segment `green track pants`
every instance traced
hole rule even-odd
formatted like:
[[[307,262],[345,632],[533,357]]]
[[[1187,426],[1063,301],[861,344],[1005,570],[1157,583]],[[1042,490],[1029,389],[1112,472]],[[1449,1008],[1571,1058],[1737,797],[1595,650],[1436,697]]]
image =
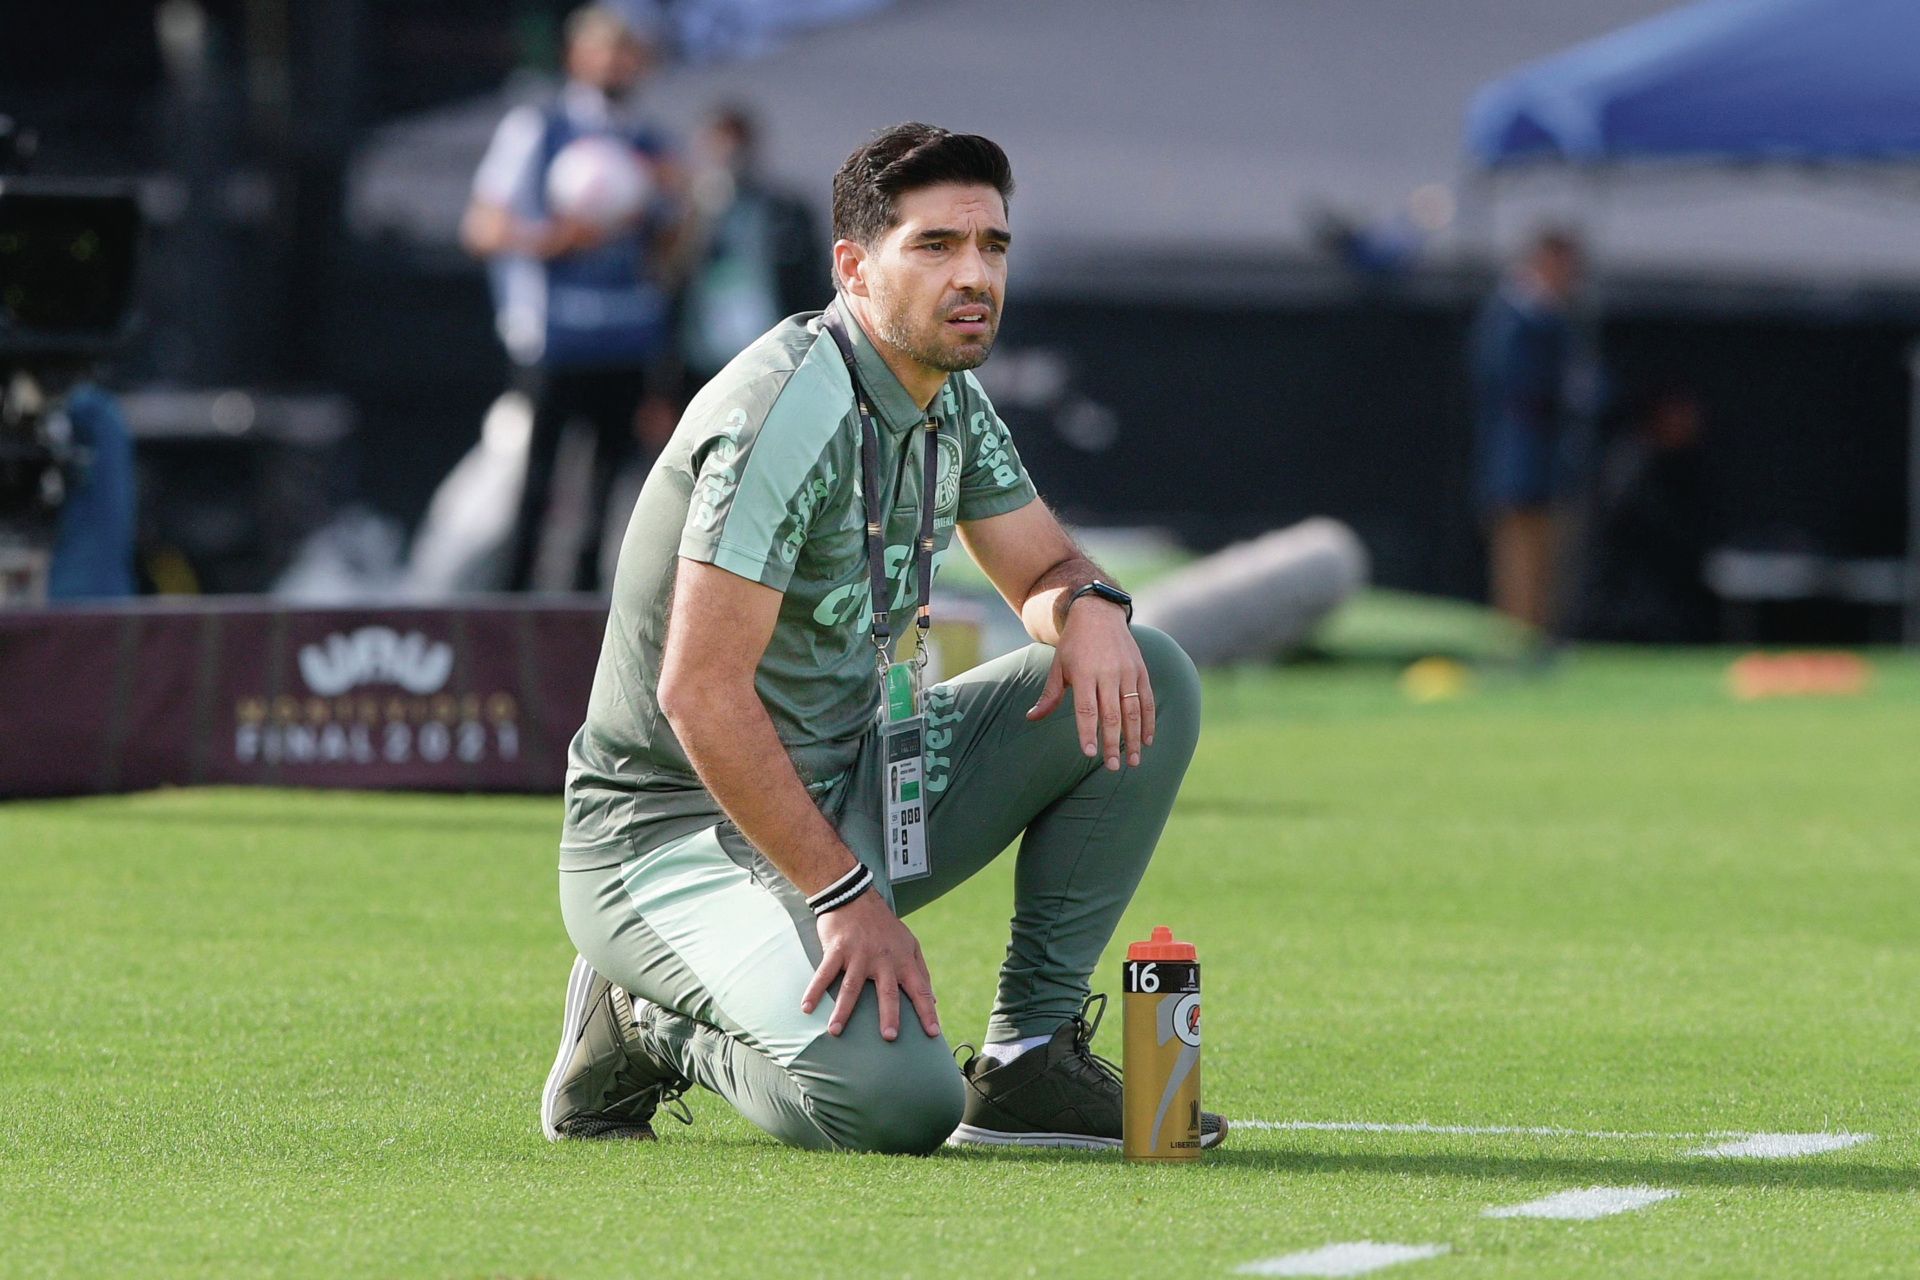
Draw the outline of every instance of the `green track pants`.
[[[925,1036],[904,1000],[899,1037],[888,1043],[879,1034],[876,996],[869,985],[840,1037],[826,1033],[832,995],[806,1015],[799,1004],[822,953],[804,896],[725,821],[657,844],[637,835],[632,855],[617,866],[559,874],[565,926],[582,957],[609,980],[671,1011],[652,1032],[653,1047],[695,1082],[719,1094],[768,1133],[796,1146],[896,1152],[930,1152],[958,1125],[963,1103],[962,1081],[944,1038]],[[1079,748],[1070,695],[1039,724],[1024,717],[1041,693],[1054,650],[1037,644],[982,665],[928,691],[927,769],[930,876],[891,886],[884,877],[878,734],[871,735],[847,784],[826,802],[829,817],[901,915],[909,914],[973,875],[1019,838],[1011,935],[987,1037],[995,1042],[1050,1032],[1078,1012],[1097,962],[1150,860],[1198,738],[1201,693],[1193,665],[1169,636],[1135,627],[1157,705],[1156,739],[1138,766],[1111,773]]]

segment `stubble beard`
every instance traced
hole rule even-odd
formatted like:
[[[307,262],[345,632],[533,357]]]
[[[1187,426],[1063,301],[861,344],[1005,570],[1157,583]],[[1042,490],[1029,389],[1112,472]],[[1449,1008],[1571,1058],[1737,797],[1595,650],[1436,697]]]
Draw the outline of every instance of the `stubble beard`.
[[[997,334],[997,325],[976,340],[950,344],[941,319],[928,320],[924,329],[916,330],[905,303],[875,307],[875,318],[880,338],[919,365],[946,373],[962,372],[976,368],[985,362],[990,354]]]

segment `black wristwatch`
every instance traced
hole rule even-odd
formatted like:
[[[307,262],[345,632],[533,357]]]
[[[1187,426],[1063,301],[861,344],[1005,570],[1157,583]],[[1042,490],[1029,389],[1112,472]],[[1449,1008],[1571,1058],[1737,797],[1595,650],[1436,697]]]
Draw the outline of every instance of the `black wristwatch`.
[[[1069,598],[1063,616],[1081,596],[1090,594],[1120,606],[1125,610],[1127,621],[1131,623],[1133,615],[1133,599],[1128,593],[1110,584],[1096,579],[1075,590]]]

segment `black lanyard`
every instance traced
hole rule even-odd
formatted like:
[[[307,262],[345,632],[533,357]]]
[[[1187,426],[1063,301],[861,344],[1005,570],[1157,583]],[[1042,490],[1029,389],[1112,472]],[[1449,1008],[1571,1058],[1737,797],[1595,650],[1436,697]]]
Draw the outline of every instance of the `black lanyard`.
[[[891,662],[890,585],[885,565],[884,512],[879,491],[879,435],[858,371],[853,347],[840,316],[831,308],[823,314],[822,323],[836,345],[848,370],[861,429],[862,496],[866,525],[871,597],[871,634],[883,669]],[[934,542],[934,510],[936,498],[938,421],[930,413],[925,422],[920,523],[915,556],[917,576],[917,657],[924,660],[931,623],[930,601]]]

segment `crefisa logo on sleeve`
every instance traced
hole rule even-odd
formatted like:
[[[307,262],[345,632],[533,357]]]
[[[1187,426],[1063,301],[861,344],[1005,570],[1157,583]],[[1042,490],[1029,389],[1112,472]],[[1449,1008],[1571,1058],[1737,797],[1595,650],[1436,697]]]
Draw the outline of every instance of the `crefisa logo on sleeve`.
[[[235,706],[235,756],[240,764],[298,763],[303,764],[383,765],[460,763],[518,759],[520,749],[517,701],[509,692],[451,694],[445,690],[455,664],[452,646],[416,630],[403,634],[390,627],[375,625],[331,634],[298,650],[296,666],[304,692],[239,698]]]

